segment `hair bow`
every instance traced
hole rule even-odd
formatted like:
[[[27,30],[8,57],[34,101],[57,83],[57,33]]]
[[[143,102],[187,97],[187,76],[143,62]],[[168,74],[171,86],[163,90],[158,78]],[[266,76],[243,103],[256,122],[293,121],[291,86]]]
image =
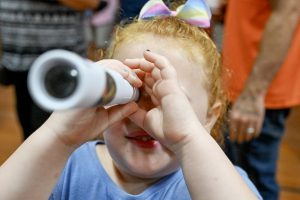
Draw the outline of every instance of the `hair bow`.
[[[140,19],[147,19],[159,16],[163,17],[164,16],[175,16],[193,25],[204,28],[208,28],[210,26],[211,12],[208,6],[205,2],[204,0],[188,0],[185,4],[180,6],[174,11],[170,10],[164,3],[162,0],[149,0],[143,7],[140,13],[139,18]]]

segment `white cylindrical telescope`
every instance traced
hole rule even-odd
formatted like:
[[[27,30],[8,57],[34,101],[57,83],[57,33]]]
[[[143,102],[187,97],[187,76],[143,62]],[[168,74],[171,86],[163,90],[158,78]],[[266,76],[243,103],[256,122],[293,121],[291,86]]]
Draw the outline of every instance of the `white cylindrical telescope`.
[[[57,110],[64,110],[78,107],[83,108],[91,107],[99,105],[104,106],[109,106],[126,103],[137,100],[138,96],[138,89],[132,86],[118,73],[93,62],[83,58],[76,54],[65,50],[52,50],[43,54],[35,60],[30,70],[28,78],[28,85],[29,91],[33,99],[39,106],[48,111]]]

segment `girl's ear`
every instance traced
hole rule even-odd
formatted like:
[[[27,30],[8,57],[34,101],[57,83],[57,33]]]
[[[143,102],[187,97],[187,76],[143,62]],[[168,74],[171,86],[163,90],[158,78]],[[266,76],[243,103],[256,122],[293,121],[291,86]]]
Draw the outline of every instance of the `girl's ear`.
[[[206,121],[204,125],[204,127],[209,133],[213,127],[218,119],[220,115],[221,111],[222,104],[220,103],[222,102],[216,102],[209,110],[207,114]]]

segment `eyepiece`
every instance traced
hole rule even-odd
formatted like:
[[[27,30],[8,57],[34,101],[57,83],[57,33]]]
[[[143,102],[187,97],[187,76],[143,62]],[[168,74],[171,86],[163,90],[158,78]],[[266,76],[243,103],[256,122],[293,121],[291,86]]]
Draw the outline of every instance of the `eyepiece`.
[[[46,72],[44,82],[45,88],[48,93],[55,98],[62,99],[66,98],[72,95],[75,91],[78,85],[79,81],[79,73],[77,69],[71,63],[65,62],[58,62]]]

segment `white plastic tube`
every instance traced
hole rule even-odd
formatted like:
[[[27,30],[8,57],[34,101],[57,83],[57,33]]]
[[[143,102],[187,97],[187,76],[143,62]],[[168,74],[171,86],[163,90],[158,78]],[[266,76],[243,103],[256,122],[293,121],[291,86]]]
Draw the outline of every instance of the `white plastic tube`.
[[[78,107],[85,108],[99,105],[104,106],[110,106],[118,104],[125,104],[131,101],[137,100],[138,96],[138,89],[131,86],[119,73],[100,66],[89,60],[85,59],[74,53],[64,50],[51,50],[39,56],[33,64],[29,73],[28,82],[29,91],[32,97],[37,104],[44,109],[49,111],[56,110],[64,110]]]

